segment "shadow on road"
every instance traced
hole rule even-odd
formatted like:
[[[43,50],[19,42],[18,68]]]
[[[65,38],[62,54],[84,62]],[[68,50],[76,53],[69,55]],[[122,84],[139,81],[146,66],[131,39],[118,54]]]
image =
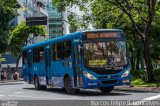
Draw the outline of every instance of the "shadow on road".
[[[104,94],[102,93],[98,90],[79,90],[81,91],[76,94],[66,94],[65,90],[60,88],[48,88],[45,90],[39,90],[43,92],[48,92],[60,94],[68,95],[81,96],[86,96],[84,97],[89,96],[120,96],[131,95],[133,94],[128,93],[124,93],[123,91],[123,93],[118,91],[114,91],[114,89],[111,93],[107,94]],[[22,88],[28,90],[33,90],[38,91],[34,89],[36,88]]]

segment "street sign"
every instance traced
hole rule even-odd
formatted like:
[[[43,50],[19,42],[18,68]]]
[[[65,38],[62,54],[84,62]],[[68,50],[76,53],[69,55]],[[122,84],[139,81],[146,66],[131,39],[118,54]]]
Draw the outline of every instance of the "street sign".
[[[47,17],[45,16],[41,17],[27,17],[26,20],[26,25],[32,26],[41,25],[47,25]]]

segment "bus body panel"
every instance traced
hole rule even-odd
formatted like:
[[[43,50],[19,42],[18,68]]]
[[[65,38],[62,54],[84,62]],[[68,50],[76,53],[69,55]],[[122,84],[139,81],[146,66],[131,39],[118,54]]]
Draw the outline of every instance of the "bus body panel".
[[[67,74],[71,77],[73,77],[73,72],[72,74],[73,71],[71,65],[71,60],[68,60],[64,61],[53,61],[51,67],[51,74],[50,72],[51,76],[52,82],[51,80],[52,86],[64,87],[63,80],[64,75]]]
[[[31,79],[32,65],[32,55],[31,50],[27,50],[29,51],[26,51],[26,56],[27,54],[26,58],[27,56],[26,62],[28,63],[23,64],[22,68],[23,66],[23,73],[22,71],[24,80],[25,81],[28,83],[31,83]],[[23,61],[25,60],[23,59],[22,59]]]
[[[28,72],[29,68],[28,70],[28,65],[24,64],[23,67],[23,71],[22,75],[23,73],[23,78],[25,82],[30,83],[29,80],[29,73]]]
[[[46,78],[45,65],[44,63],[34,63],[33,65],[31,77],[32,81],[33,84],[34,80],[34,77],[37,75],[39,79],[40,85],[46,85]]]

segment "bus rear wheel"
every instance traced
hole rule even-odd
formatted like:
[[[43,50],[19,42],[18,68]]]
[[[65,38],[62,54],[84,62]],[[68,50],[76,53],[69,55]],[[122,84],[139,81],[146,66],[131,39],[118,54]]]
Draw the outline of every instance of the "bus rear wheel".
[[[70,78],[68,77],[67,76],[64,80],[64,85],[65,91],[69,94],[74,94],[80,91],[78,90],[80,89],[75,89],[72,87],[72,83]]]
[[[101,92],[106,94],[111,92],[112,91],[114,87],[103,87],[99,89],[101,90]]]
[[[44,86],[41,86],[39,83],[38,77],[36,76],[35,75],[34,81],[35,89],[38,90],[44,90],[48,87]]]

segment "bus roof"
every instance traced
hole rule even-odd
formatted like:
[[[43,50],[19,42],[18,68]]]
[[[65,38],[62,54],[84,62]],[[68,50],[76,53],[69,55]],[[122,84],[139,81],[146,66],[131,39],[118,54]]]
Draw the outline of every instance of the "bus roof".
[[[88,30],[82,31],[83,33],[86,32],[97,32],[110,31],[114,31],[118,32],[123,30],[119,29],[97,29],[95,30]]]
[[[123,30],[117,29],[97,29],[95,30],[90,30],[80,31],[73,33],[62,36],[55,38],[47,40],[40,42],[30,45],[23,47],[22,51],[23,50],[25,50],[34,48],[43,46],[48,45],[53,42],[56,42],[64,40],[68,40],[72,38],[77,38],[81,36],[83,34],[81,33],[90,32],[96,32],[111,31],[117,31],[118,32]]]

